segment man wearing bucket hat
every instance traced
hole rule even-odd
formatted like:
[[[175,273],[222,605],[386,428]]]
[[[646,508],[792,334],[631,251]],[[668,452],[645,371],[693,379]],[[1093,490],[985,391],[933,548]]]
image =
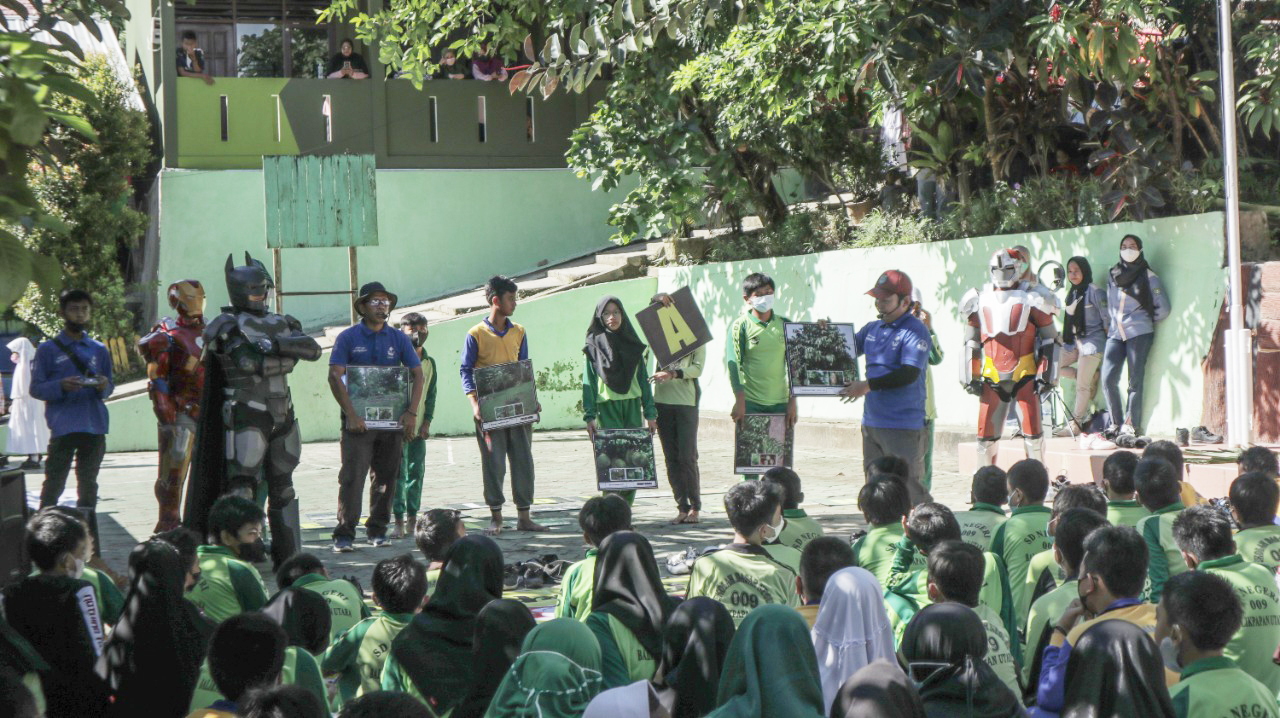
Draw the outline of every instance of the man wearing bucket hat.
[[[910,476],[904,477],[912,505],[933,500],[923,483],[924,457],[927,448],[925,379],[931,344],[929,329],[912,312],[912,282],[906,274],[897,270],[888,270],[881,274],[874,286],[866,293],[874,298],[878,318],[862,327],[855,336],[857,353],[865,358],[865,381],[855,381],[845,387],[841,395],[847,402],[866,396],[862,425],[864,472],[877,457],[897,455],[908,463]]]
[[[366,476],[372,471],[370,490],[370,513],[365,525],[369,544],[380,547],[388,542],[386,535],[402,454],[403,441],[415,435],[424,382],[420,359],[411,341],[404,333],[389,326],[387,321],[397,302],[396,295],[386,290],[380,282],[369,282],[362,286],[353,304],[362,321],[339,334],[332,350],[329,377],[330,388],[342,411],[341,455],[337,523],[333,536],[333,551],[348,552],[353,550]],[[399,418],[400,430],[370,429],[364,416],[357,412],[347,388],[346,377],[348,368],[357,366],[408,367],[412,378],[410,401]]]

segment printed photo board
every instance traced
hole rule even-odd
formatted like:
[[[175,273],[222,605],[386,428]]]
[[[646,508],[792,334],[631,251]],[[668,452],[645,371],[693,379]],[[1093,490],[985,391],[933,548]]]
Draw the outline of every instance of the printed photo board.
[[[598,487],[602,491],[614,491],[647,488],[657,488],[653,440],[652,434],[646,429],[596,429],[593,441]]]
[[[474,375],[481,416],[481,429],[488,430],[534,423],[538,418],[536,391],[531,359],[474,369]]]
[[[737,426],[735,438],[734,471],[738,474],[762,474],[774,467],[791,467],[794,441],[793,430],[787,426],[785,414],[747,414]]]
[[[658,303],[652,304],[636,313],[635,318],[655,358],[658,368],[667,368],[705,344],[709,343],[712,338],[705,320],[694,299],[690,287],[684,287],[670,294],[673,305],[668,307]]]
[[[347,391],[358,416],[364,419],[366,428],[373,430],[398,430],[403,428],[400,418],[409,407],[410,395],[410,370],[403,366],[347,366],[345,375]]]
[[[846,384],[857,379],[856,355],[853,324],[843,323],[795,323],[789,322],[784,325],[787,364],[791,395],[796,396],[838,396]]]

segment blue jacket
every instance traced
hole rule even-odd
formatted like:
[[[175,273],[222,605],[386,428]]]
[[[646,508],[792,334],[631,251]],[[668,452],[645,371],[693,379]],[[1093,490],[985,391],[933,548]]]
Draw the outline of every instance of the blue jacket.
[[[1127,340],[1137,336],[1154,333],[1154,323],[1164,319],[1169,315],[1171,309],[1169,299],[1158,276],[1148,268],[1148,276],[1153,302],[1154,315],[1141,307],[1137,300],[1122,291],[1108,275],[1107,298],[1107,307],[1110,319],[1109,324],[1108,337],[1121,340]]]
[[[1085,297],[1075,308],[1075,312],[1084,312],[1085,322],[1084,334],[1075,335],[1075,346],[1081,355],[1092,355],[1102,353],[1110,327],[1111,319],[1103,291],[1094,285],[1089,285]]]
[[[112,362],[110,355],[104,344],[84,334],[79,340],[72,340],[64,331],[53,340],[42,342],[37,348],[34,363],[31,392],[33,397],[46,402],[45,414],[52,438],[74,433],[107,434],[109,426],[107,409],[104,400],[114,391]],[[62,390],[61,379],[83,374],[63,350],[54,344],[60,342],[69,349],[94,373],[107,379],[106,385],[100,388],[85,387],[68,393]]]

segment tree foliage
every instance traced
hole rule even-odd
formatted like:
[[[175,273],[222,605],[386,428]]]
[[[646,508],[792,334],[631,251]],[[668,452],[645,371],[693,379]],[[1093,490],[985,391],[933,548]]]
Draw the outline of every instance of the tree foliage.
[[[243,37],[236,68],[241,77],[285,77],[283,30],[277,26],[266,29],[259,34]],[[290,34],[290,50],[293,77],[308,78],[317,78],[317,65],[323,68],[328,60],[328,44],[325,36],[304,31],[293,30]]]

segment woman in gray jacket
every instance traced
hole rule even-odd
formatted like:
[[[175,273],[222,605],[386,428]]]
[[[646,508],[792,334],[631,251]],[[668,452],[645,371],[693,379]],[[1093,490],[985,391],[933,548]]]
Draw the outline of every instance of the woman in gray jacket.
[[[1121,260],[1110,269],[1107,288],[1107,304],[1110,322],[1102,365],[1102,379],[1112,426],[1108,433],[1134,435],[1141,434],[1142,406],[1146,361],[1154,339],[1154,325],[1170,314],[1169,300],[1157,275],[1150,268],[1143,254],[1142,240],[1131,233],[1122,239],[1120,249]],[[1128,399],[1126,411],[1119,392],[1120,370],[1128,363]]]
[[[1090,418],[1089,408],[1097,392],[1100,367],[1110,322],[1104,292],[1093,284],[1091,265],[1085,257],[1073,256],[1067,262],[1067,277],[1070,287],[1065,301],[1062,337],[1063,347],[1061,362],[1062,377],[1075,380],[1075,398],[1070,421],[1072,434],[1080,434]]]

